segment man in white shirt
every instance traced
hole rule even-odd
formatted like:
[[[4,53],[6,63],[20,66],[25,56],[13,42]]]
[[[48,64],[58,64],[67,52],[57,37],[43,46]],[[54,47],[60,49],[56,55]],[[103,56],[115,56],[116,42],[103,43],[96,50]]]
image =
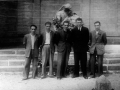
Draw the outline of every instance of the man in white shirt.
[[[26,59],[25,60],[25,66],[24,67],[23,78],[24,76],[23,80],[27,80],[29,75],[31,60],[32,62],[32,77],[35,78],[37,71],[37,65],[39,52],[39,48],[40,44],[42,44],[41,40],[42,42],[42,40],[39,39],[42,38],[38,35],[36,33],[37,26],[35,25],[31,25],[30,28],[30,33],[25,35],[23,41],[24,46],[25,44],[25,55]]]
[[[53,61],[55,48],[54,43],[54,33],[51,29],[51,22],[46,22],[45,25],[45,33],[42,34],[43,39],[42,46],[42,72],[41,79],[45,78],[46,76],[46,67],[48,60],[49,62],[49,77],[53,77]]]

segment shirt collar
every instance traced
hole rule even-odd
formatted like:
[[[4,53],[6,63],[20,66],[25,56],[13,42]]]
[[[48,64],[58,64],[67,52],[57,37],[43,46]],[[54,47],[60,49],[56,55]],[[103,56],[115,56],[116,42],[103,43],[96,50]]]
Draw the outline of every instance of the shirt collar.
[[[51,32],[51,30],[48,32],[46,30],[46,33],[49,33]]]
[[[36,36],[34,35],[33,35],[30,33],[31,36]]]

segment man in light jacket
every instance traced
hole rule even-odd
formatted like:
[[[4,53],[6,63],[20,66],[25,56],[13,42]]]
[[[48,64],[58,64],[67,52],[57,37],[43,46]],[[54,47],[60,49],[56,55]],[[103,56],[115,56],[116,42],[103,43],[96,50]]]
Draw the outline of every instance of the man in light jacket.
[[[95,30],[91,31],[90,34],[90,55],[91,57],[90,62],[91,66],[90,64],[91,68],[91,74],[92,76],[90,77],[95,78],[95,69],[96,57],[97,55],[98,67],[98,74],[99,76],[103,74],[103,56],[105,52],[104,46],[107,44],[106,33],[100,29],[101,23],[98,21],[97,20],[94,24],[95,28]]]

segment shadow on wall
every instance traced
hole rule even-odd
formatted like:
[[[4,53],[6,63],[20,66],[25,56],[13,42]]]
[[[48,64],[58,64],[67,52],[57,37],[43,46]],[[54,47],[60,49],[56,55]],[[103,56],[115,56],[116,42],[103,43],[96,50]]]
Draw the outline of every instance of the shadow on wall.
[[[0,1],[0,45],[1,49],[3,47],[12,47],[22,45],[20,45],[22,40],[20,39],[24,36],[23,35],[19,35],[17,31],[18,14],[17,10],[18,6],[18,1],[9,1],[5,0],[7,1]]]

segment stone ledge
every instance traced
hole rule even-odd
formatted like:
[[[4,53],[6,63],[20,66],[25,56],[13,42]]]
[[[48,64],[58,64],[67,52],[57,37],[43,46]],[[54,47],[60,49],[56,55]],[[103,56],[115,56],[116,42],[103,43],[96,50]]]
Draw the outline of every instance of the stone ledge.
[[[0,54],[15,54],[15,51],[13,50],[10,51],[0,50]]]
[[[25,58],[25,56],[17,56],[13,55],[15,56],[0,56],[0,60],[24,60]]]
[[[0,66],[8,66],[8,61],[0,61]]]
[[[25,60],[21,61],[9,61],[9,66],[24,66]]]
[[[0,66],[0,72],[23,72],[23,67],[3,67],[1,68]]]
[[[118,66],[108,66],[108,70],[120,70],[120,65]]]

